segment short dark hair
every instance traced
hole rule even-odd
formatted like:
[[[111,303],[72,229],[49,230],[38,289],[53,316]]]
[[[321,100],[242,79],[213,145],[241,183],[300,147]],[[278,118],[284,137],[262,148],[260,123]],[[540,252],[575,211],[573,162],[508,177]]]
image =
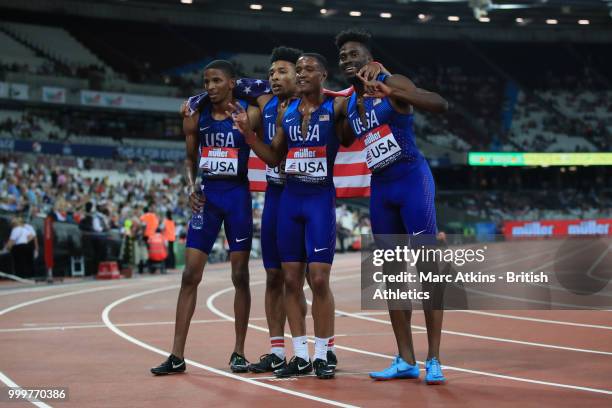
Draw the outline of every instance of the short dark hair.
[[[303,53],[303,51],[299,49],[283,46],[278,46],[273,49],[271,53],[270,64],[280,60],[289,62],[295,64],[297,60]]]
[[[308,53],[303,53],[299,56],[302,57],[308,57],[315,58],[318,62],[324,69],[326,71],[328,71],[328,62],[326,58],[322,55],[318,53],[310,52],[306,52]]]
[[[337,34],[335,38],[335,43],[338,49],[339,49],[346,43],[351,41],[361,43],[370,53],[372,49],[371,40],[372,42],[372,35],[368,32],[364,30],[352,28],[341,31]]]
[[[211,69],[217,69],[222,71],[227,74],[231,78],[236,78],[236,73],[235,68],[231,61],[224,60],[214,60],[204,67],[204,71]]]

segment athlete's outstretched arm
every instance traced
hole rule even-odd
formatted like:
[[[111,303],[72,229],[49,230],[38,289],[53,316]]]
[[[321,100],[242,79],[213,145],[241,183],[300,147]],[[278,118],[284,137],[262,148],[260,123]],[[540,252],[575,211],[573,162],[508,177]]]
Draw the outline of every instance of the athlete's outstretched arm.
[[[248,112],[243,109],[240,105],[229,104],[229,108],[234,110],[231,114],[235,124],[244,136],[247,143],[259,158],[272,167],[278,166],[286,154],[287,150],[284,135],[280,126],[276,128],[276,134],[270,145],[265,144],[260,136],[254,131],[260,129],[261,118],[261,114],[257,108],[250,106]],[[279,128],[282,135],[282,141],[279,137]],[[257,115],[251,113],[253,109],[257,111]],[[251,125],[255,120],[257,124],[254,126]]]
[[[197,182],[197,176],[199,159],[198,157],[199,149],[198,130],[199,112],[197,115],[183,118],[183,129],[186,139],[186,157],[184,162],[185,174],[188,185],[188,191],[190,199],[190,205],[193,212],[199,212],[202,208],[205,201],[205,197],[198,187]]]
[[[270,144],[270,145],[264,143],[262,139],[252,134],[247,136],[245,133],[245,139],[255,154],[269,166],[274,167],[278,166],[286,155],[288,150],[285,135],[282,127],[277,125],[275,135]]]
[[[409,105],[415,108],[436,113],[442,113],[448,111],[448,102],[437,93],[428,91],[417,87],[411,80],[404,76],[398,74],[387,77],[386,82],[374,81],[365,83],[366,92],[366,96],[381,97],[388,96],[395,103],[401,105]]]

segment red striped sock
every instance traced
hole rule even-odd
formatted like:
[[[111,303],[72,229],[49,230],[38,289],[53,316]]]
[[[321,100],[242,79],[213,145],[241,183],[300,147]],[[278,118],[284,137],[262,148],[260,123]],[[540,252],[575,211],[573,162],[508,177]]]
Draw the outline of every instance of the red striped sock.
[[[329,350],[335,353],[335,336],[333,336],[329,338],[328,345],[328,350]]]
[[[270,337],[271,351],[271,353],[276,354],[279,358],[284,359],[285,357],[285,352],[284,337]]]

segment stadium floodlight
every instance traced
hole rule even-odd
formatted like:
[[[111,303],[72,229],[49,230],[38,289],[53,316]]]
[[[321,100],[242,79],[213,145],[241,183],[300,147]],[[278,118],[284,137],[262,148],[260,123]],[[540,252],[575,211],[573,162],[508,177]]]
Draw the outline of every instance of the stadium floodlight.
[[[383,18],[387,18],[387,19],[392,17],[392,14],[387,12],[382,12],[381,14],[380,12],[380,17]]]
[[[359,17],[363,14],[359,11],[350,11],[349,14],[350,16],[355,17]]]
[[[263,8],[263,6],[259,4],[250,4],[250,9],[255,10],[262,10]]]
[[[456,22],[460,21],[460,17],[458,16],[448,16],[448,21],[455,22]]]
[[[293,7],[287,6],[283,6],[282,8],[281,6],[281,11],[284,12],[293,12]]]

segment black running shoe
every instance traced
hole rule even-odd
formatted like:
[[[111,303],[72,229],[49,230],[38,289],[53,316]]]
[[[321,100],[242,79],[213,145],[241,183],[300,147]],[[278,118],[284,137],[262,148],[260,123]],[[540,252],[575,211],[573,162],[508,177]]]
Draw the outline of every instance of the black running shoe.
[[[248,366],[248,371],[255,373],[259,373],[272,372],[279,369],[286,367],[286,361],[284,358],[282,359],[273,353],[269,354],[265,354],[260,357],[260,361],[257,363],[253,363]]]
[[[151,373],[155,375],[165,375],[185,372],[186,368],[186,364],[184,359],[181,359],[171,354],[166,361],[156,367],[150,369]]]
[[[312,372],[313,368],[312,363],[301,358],[296,356],[294,356],[285,367],[274,371],[274,375],[279,378],[283,378],[302,375],[308,374]]]
[[[324,360],[320,359],[316,359],[313,363],[314,368],[316,376],[320,379],[330,379],[334,377],[335,373],[335,369],[329,366],[328,362]]]
[[[235,352],[231,355],[230,362],[230,367],[232,372],[237,373],[244,373],[248,371],[249,362],[247,361],[245,357],[241,355],[236,352]]]
[[[327,362],[329,367],[334,369],[335,370],[337,366],[337,361],[338,363],[337,357],[333,351],[329,350],[327,352]]]

